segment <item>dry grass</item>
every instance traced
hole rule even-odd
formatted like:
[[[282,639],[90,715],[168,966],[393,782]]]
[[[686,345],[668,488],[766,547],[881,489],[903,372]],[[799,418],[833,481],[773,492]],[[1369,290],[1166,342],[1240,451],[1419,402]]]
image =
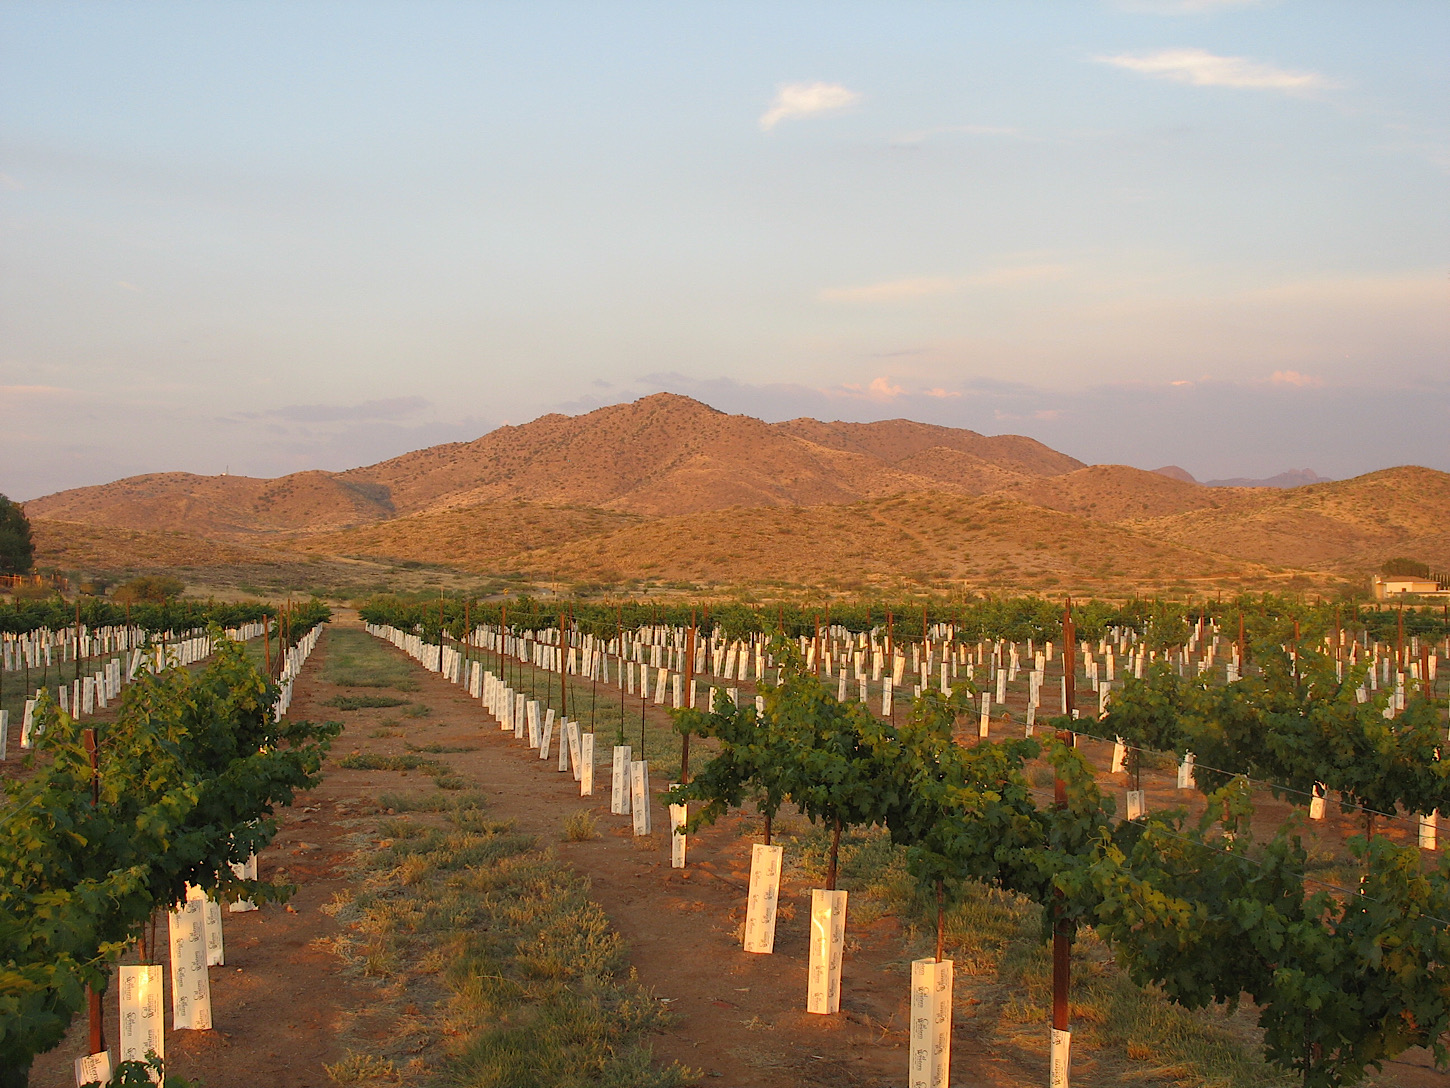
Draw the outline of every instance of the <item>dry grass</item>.
[[[566,818],[562,827],[563,837],[568,841],[578,842],[596,840],[599,836],[597,819],[592,811],[588,809],[579,809]]]
[[[360,880],[356,893],[339,897],[329,908],[346,928],[336,947],[350,969],[379,987],[373,1014],[390,1023],[385,1042],[357,1045],[331,1076],[342,1085],[392,1077],[394,1083],[472,1088],[580,1088],[588,1083],[673,1088],[687,1081],[685,1069],[654,1067],[644,1039],[666,1023],[664,1007],[624,973],[623,945],[599,907],[587,898],[585,882],[507,823],[491,821],[476,808],[447,809],[442,824],[399,815],[378,827],[388,837],[356,856]]]

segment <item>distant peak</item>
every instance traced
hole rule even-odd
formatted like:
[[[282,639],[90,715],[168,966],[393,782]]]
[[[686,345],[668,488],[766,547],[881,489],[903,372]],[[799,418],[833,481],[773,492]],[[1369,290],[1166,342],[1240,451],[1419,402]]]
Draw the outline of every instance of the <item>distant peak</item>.
[[[1321,476],[1310,468],[1289,470],[1267,478],[1257,479],[1241,478],[1217,479],[1205,482],[1207,487],[1256,487],[1293,488],[1312,484],[1332,482],[1330,478]]]
[[[1174,464],[1150,470],[1156,474],[1162,475],[1181,482],[1192,484],[1198,484],[1197,479],[1184,469]]]
[[[642,397],[631,403],[638,406],[673,406],[692,409],[702,409],[713,414],[721,415],[726,414],[715,408],[687,395],[662,391]]]

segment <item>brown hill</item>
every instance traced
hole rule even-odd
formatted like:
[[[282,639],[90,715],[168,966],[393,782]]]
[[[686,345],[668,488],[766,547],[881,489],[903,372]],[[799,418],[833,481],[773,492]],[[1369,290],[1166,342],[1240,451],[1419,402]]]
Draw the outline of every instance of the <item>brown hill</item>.
[[[941,485],[972,492],[1033,471],[1067,471],[1081,464],[1027,438],[986,438],[973,432],[898,421],[882,424],[819,424],[811,419],[771,425],[749,416],[725,414],[687,397],[664,393],[574,417],[550,415],[520,426],[500,428],[472,442],[431,448],[343,474],[344,478],[386,487],[399,511],[410,512],[520,498],[533,502],[585,505],[657,516],[741,507],[834,504]],[[966,458],[956,466],[930,465],[931,475],[920,475],[901,462],[935,447],[960,451]]]
[[[1057,476],[1020,478],[996,490],[996,494],[1032,504],[1101,521],[1118,521],[1166,516],[1201,509],[1234,508],[1241,500],[1238,493],[1227,489],[1209,490],[1195,483],[1186,483],[1162,474],[1120,465],[1095,465]]]
[[[1061,474],[1083,467],[1083,463],[1029,438],[1011,435],[985,436],[970,430],[926,424],[900,419],[870,423],[825,422],[803,417],[773,425],[774,430],[808,440],[816,445],[865,455],[895,465],[935,448],[953,450],[1018,474],[1032,476]]]
[[[1393,556],[1408,555],[1441,567],[1450,565],[1450,474],[1414,465],[1383,470],[1347,480],[1289,489],[1238,490],[1232,503],[1130,523],[1146,534],[1268,564],[1363,574]]]
[[[640,521],[640,516],[582,507],[559,507],[515,501],[486,503],[471,507],[415,514],[372,525],[299,537],[274,545],[277,549],[318,555],[390,560],[411,560],[452,565],[471,570],[496,570],[504,558],[583,539],[597,538]]]
[[[1155,541],[1131,530],[1000,498],[927,493],[832,506],[737,509],[641,522],[594,539],[564,543],[508,558],[510,567],[543,575],[609,581],[630,577],[730,584],[822,584],[849,589],[907,583],[1032,587],[1091,585],[1132,591],[1135,586],[1207,582],[1222,588],[1261,580],[1265,572],[1255,564],[1244,564],[1180,544]]]
[[[161,473],[48,496],[25,504],[32,519],[71,525],[41,533],[43,562],[70,568],[96,562],[119,546],[162,563],[253,563],[259,553],[288,564],[305,555],[417,561],[490,571],[520,570],[600,581],[622,578],[870,584],[893,579],[974,584],[1136,586],[1214,580],[1220,585],[1270,578],[1268,567],[1325,577],[1362,574],[1394,554],[1450,568],[1450,475],[1412,466],[1289,490],[1208,488],[1167,474],[1111,465],[1088,466],[1028,439],[893,420],[868,425],[796,419],[778,425],[720,412],[687,397],[661,394],[574,417],[555,415],[342,473],[302,472],[274,480]],[[80,526],[133,529],[139,535],[100,537]],[[243,547],[238,551],[208,544],[202,537]]]
[[[206,536],[313,531],[376,520],[393,514],[386,493],[361,481],[350,481],[322,471],[307,471],[273,479],[232,476],[204,476],[175,472],[130,477],[108,484],[65,491],[25,503],[28,516],[69,522],[150,530],[177,531]]]
[[[1010,436],[987,437],[969,431],[897,421],[880,424],[819,424],[805,419],[772,426],[750,416],[728,415],[685,396],[659,394],[574,417],[552,414],[523,425],[502,427],[471,442],[439,445],[344,473],[304,472],[272,480],[177,473],[152,474],[43,497],[25,504],[30,515],[96,524],[223,535],[337,530],[408,514],[514,500],[661,516],[740,506],[805,505],[848,502],[907,491],[948,488],[973,494],[1036,473],[1070,471],[1081,464],[1029,439]]]
[[[1188,471],[1176,465],[1168,465],[1150,471],[1186,483],[1195,484],[1200,483]]]
[[[31,524],[39,566],[92,572],[227,565],[245,565],[273,559],[264,549],[214,541],[179,532],[153,532],[123,528],[95,526],[33,517]]]

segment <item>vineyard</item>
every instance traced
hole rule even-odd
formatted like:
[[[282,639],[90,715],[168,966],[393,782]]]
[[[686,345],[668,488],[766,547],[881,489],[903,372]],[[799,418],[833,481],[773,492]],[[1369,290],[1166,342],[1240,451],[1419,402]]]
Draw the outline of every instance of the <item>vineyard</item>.
[[[1266,1061],[1308,1086],[1354,1084],[1410,1047],[1425,1047],[1443,1064],[1450,1017],[1450,869],[1442,859],[1440,811],[1450,811],[1444,666],[1450,651],[1444,617],[1427,612],[1358,612],[1263,598],[1192,609],[1158,603],[1058,605],[1036,600],[795,610],[377,598],[360,610],[369,634],[450,684],[475,708],[477,727],[529,753],[535,771],[569,783],[582,803],[646,845],[664,828],[664,872],[690,872],[695,850],[727,824],[757,829],[736,949],[800,981],[796,1009],[839,1017],[852,996],[856,914],[872,905],[847,857],[878,841],[907,881],[935,946],[900,982],[907,1026],[898,1078],[914,1086],[950,1084],[954,982],[962,913],[990,893],[1034,905],[1052,961],[1040,1080],[1066,1085],[1074,1061],[1075,971],[1101,969],[1081,960],[1084,941],[1106,947],[1132,980],[1186,1009],[1249,1007]],[[213,902],[275,900],[288,889],[236,874],[277,829],[267,814],[316,782],[325,748],[337,728],[288,723],[285,693],[316,633],[279,658],[284,688],[271,685],[273,650],[257,670],[237,643],[212,631],[209,662],[186,667],[179,651],[141,654],[113,632],[92,649],[123,655],[132,683],[96,745],[47,690],[32,708],[37,773],[10,787],[5,850],[25,849],[2,868],[37,874],[12,900],[19,923],[4,936],[16,977],[30,987],[2,1041],[16,1062],[53,1045],[123,953],[145,952],[146,921],[203,893]],[[338,769],[431,773],[444,792],[466,785],[441,762],[412,752],[472,750],[406,745],[403,755],[345,755]],[[790,925],[782,873],[817,872],[803,957],[776,945],[777,925]],[[454,805],[455,839],[485,843],[508,830]],[[61,943],[43,924],[57,906],[87,921]],[[36,627],[11,660],[66,643]],[[332,703],[345,711],[406,701],[361,694]],[[57,827],[106,847],[71,851]],[[393,1068],[360,1052],[346,1069]],[[518,1070],[465,1083],[520,1083]],[[151,762],[145,790],[121,787]],[[793,827],[801,819],[820,830],[806,840]],[[819,866],[790,852],[819,850]]]
[[[879,825],[905,850],[910,871],[945,911],[971,881],[1004,888],[1042,905],[1061,978],[1054,1014],[1053,1081],[1067,1079],[1069,950],[1078,927],[1094,926],[1135,978],[1189,1007],[1251,999],[1259,1009],[1266,1057],[1314,1086],[1350,1083],[1409,1045],[1441,1048],[1450,1008],[1446,963],[1450,881],[1437,853],[1440,811],[1450,799],[1437,668],[1447,652],[1444,623],[1426,614],[1276,615],[1270,601],[1220,614],[1126,614],[1098,605],[1054,619],[1042,603],[1020,602],[945,618],[921,611],[917,638],[902,639],[893,616],[720,616],[706,627],[631,614],[501,607],[450,617],[448,608],[381,602],[363,611],[376,632],[467,690],[545,759],[558,714],[559,769],[592,757],[598,684],[613,685],[621,698],[611,762],[611,812],[634,815],[636,834],[650,832],[637,813],[649,765],[626,745],[624,696],[638,696],[642,746],[649,705],[673,707],[680,754],[668,769],[683,782],[665,796],[678,832],[746,804],[762,814],[768,847],[771,817],[786,803],[832,834],[824,893],[835,893],[836,854],[844,829]],[[832,993],[808,998],[812,1012],[839,1008],[841,922],[809,969]],[[920,1083],[946,1083],[942,1038],[921,1037]],[[568,675],[591,683],[590,717],[569,721]],[[710,759],[690,778],[689,737],[711,740]],[[527,665],[531,686],[548,677],[542,699],[523,696],[515,662]],[[1115,778],[1127,780],[1120,819]],[[684,864],[684,836],[677,836],[674,863]],[[1051,790],[1032,771],[1051,767]]]
[[[162,987],[155,926],[158,913],[168,913],[171,942],[173,1013],[177,1026],[210,1026],[205,967],[220,939],[219,902],[250,906],[286,898],[288,887],[255,879],[255,856],[275,835],[274,808],[316,780],[332,729],[285,719],[291,686],[326,614],[306,605],[285,617],[279,631],[264,617],[232,632],[239,637],[260,636],[269,645],[260,668],[242,644],[217,627],[154,639],[138,626],[60,629],[17,623],[23,634],[5,642],[6,664],[22,671],[62,669],[66,647],[77,673],[102,661],[100,669],[59,689],[59,699],[43,686],[25,700],[22,747],[33,748],[25,774],[7,778],[0,826],[0,948],[5,949],[0,1000],[0,1083],[24,1085],[34,1056],[56,1046],[77,1014],[88,1009],[91,1022],[89,1057],[77,1063],[77,1082],[110,1079],[110,1058],[100,1032],[100,999],[110,986],[127,1009],[118,1050],[123,1063],[165,1056],[160,1028]],[[128,951],[140,962],[112,970]],[[62,706],[67,692],[81,692],[81,700]],[[103,716],[108,698],[120,705]]]

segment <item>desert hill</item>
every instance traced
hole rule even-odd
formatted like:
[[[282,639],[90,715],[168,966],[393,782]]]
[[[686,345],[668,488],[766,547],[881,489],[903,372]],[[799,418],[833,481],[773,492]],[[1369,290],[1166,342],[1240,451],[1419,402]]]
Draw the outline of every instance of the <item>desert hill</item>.
[[[162,472],[51,495],[25,504],[36,525],[43,564],[131,569],[144,561],[203,566],[322,561],[427,564],[483,573],[517,572],[595,582],[635,579],[866,586],[899,582],[1035,588],[1199,585],[1221,589],[1361,577],[1388,556],[1405,555],[1450,568],[1450,474],[1410,466],[1297,488],[1209,488],[1173,466],[1151,472],[1120,465],[1086,465],[1030,439],[894,420],[863,424],[797,419],[777,424],[719,411],[686,397],[661,394],[571,417],[557,414],[342,473],[302,472],[272,480]]]
[[[952,490],[971,495],[1039,474],[1073,471],[1082,464],[1030,439],[1013,436],[986,437],[971,431],[898,421],[875,424],[817,424],[803,419],[773,426],[752,417],[722,413],[688,397],[658,393],[629,404],[609,406],[574,418],[554,413],[522,425],[501,427],[471,442],[439,445],[343,473],[305,472],[270,480],[171,473],[143,476],[47,496],[25,504],[30,516],[103,525],[214,534],[312,532],[342,529],[409,514],[512,500],[559,505],[582,505],[653,517],[737,506],[810,505],[847,502],[916,490]]]
[[[510,558],[513,566],[543,576],[616,580],[620,576],[728,584],[825,584],[847,589],[903,583],[1036,586],[1116,584],[1126,589],[1145,576],[1152,582],[1202,582],[1219,577],[1243,585],[1263,573],[1255,564],[1241,564],[1182,544],[1158,542],[1121,527],[1086,522],[1070,515],[996,497],[922,493],[840,505],[730,510],[640,522],[595,539],[562,542]]]
[[[1130,521],[1132,527],[1156,538],[1184,543],[1261,562],[1355,573],[1366,571],[1395,556],[1410,555],[1437,566],[1450,565],[1450,474],[1416,466],[1401,466],[1345,480],[1285,490],[1273,489],[1229,491],[1236,497],[1222,506]]]
[[[1083,467],[1083,463],[1031,439],[1013,435],[985,436],[973,431],[898,419],[871,423],[825,422],[803,417],[770,426],[781,433],[795,436],[824,447],[862,454],[893,464],[899,464],[933,449],[952,450],[1021,475],[1033,476],[1058,475]]]
[[[1120,465],[1094,465],[1056,476],[1022,478],[993,490],[994,494],[1097,521],[1112,522],[1172,515],[1207,509],[1234,509],[1243,499],[1233,491],[1208,489],[1195,483],[1186,483],[1162,474]]]
[[[185,568],[266,563],[273,558],[265,548],[208,539],[198,535],[176,532],[157,532],[34,518],[31,522],[37,557],[43,566],[55,566],[65,570],[107,571],[120,569]]]
[[[510,501],[415,514],[360,527],[306,535],[275,544],[279,549],[321,556],[343,556],[370,559],[443,563],[477,571],[489,570],[509,558],[575,541],[607,539],[609,534],[644,520],[636,515],[584,507],[570,507]]]
[[[25,503],[27,515],[34,518],[149,531],[171,531],[218,537],[312,531],[390,517],[394,511],[386,493],[361,481],[350,481],[323,471],[306,471],[268,480],[239,476],[202,476],[180,472],[158,473],[126,478],[112,483],[62,492]]]

